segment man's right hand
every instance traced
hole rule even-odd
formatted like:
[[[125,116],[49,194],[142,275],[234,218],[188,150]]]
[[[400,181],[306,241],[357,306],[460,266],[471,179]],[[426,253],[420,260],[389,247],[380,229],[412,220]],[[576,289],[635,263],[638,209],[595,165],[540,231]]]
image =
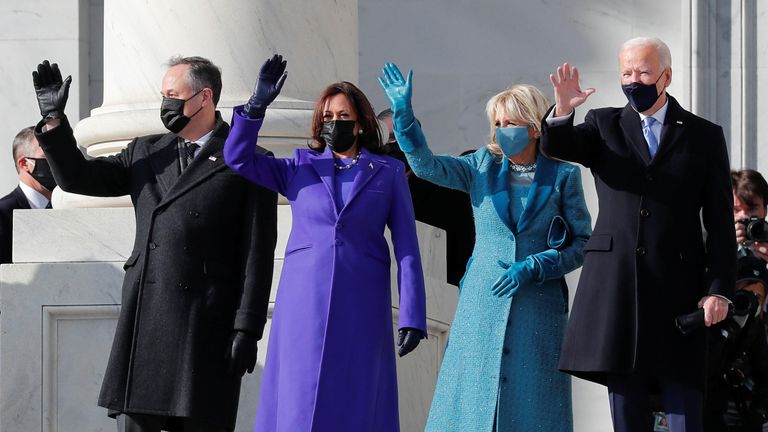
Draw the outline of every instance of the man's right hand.
[[[576,67],[571,68],[568,63],[564,63],[562,66],[557,68],[557,75],[550,73],[550,80],[553,85],[556,105],[554,114],[557,117],[569,115],[578,106],[584,103],[588,97],[596,91],[594,88],[588,88],[582,91],[579,84],[579,74]]]
[[[44,60],[41,64],[38,65],[37,70],[32,72],[34,85],[42,117],[46,120],[62,118],[68,97],[69,88],[72,79],[70,74],[65,80],[62,80],[62,76],[56,63],[51,65],[48,60]]]

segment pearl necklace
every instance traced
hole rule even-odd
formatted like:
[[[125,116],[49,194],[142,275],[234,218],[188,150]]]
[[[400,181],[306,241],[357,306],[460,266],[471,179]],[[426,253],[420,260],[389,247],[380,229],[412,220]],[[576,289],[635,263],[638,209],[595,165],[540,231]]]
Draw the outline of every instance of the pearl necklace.
[[[355,165],[357,164],[360,158],[361,154],[362,153],[358,152],[352,161],[352,162],[346,165],[342,165],[336,164],[335,159],[334,160],[334,165],[336,169],[341,170],[345,170],[350,169]]]
[[[510,161],[510,163],[509,167],[511,171],[521,173],[529,173],[535,171],[537,166],[537,163],[535,162],[531,164],[516,164]]]

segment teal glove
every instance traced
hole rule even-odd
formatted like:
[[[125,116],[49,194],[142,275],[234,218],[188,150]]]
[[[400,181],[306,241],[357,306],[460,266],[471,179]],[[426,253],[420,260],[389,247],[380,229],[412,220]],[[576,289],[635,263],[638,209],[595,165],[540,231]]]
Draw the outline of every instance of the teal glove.
[[[538,264],[533,258],[529,257],[525,260],[508,264],[498,260],[498,264],[507,271],[496,280],[492,286],[492,293],[499,297],[505,296],[510,298],[514,295],[521,285],[527,284],[536,280],[539,273]]]
[[[402,131],[414,122],[414,116],[411,103],[412,95],[412,79],[413,71],[409,71],[407,79],[404,79],[400,71],[396,65],[392,63],[386,63],[382,70],[383,77],[377,77],[380,84],[384,90],[393,112],[393,126],[396,131]]]

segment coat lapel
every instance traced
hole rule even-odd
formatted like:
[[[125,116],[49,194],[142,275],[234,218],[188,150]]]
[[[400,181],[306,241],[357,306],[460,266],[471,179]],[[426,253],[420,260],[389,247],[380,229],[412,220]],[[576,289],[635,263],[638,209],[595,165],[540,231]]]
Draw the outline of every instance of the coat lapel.
[[[170,133],[164,136],[152,146],[158,149],[152,153],[149,159],[153,170],[158,181],[158,185],[162,196],[165,196],[167,193],[178,180],[180,172],[178,143],[179,139],[177,135]]]
[[[342,211],[342,212],[353,202],[355,198],[372,178],[381,168],[383,164],[387,164],[384,160],[377,158],[368,151],[367,149],[363,148],[358,162],[359,168],[353,182],[349,197]]]
[[[20,186],[17,186],[13,191],[13,195],[15,198],[17,206],[16,205],[15,209],[30,209],[31,207],[29,201]]]
[[[685,133],[685,112],[674,98],[668,95],[668,106],[666,115],[661,133],[660,143],[659,148],[653,162],[659,160],[673,148],[675,144],[681,140]]]
[[[163,198],[159,205],[163,205],[185,193],[215,173],[227,167],[223,157],[223,150],[224,142],[229,131],[229,127],[220,117],[217,112],[217,117],[218,123],[214,132],[190,165],[179,175],[176,181],[170,188]],[[176,151],[177,158],[178,160],[178,151]]]
[[[558,170],[558,166],[557,162],[545,157],[540,152],[537,161],[537,166],[533,181],[528,194],[527,204],[520,217],[517,223],[517,232],[521,232],[525,230],[529,223],[546,204],[554,188]]]
[[[506,157],[502,157],[500,167],[495,177],[489,177],[493,182],[490,189],[492,202],[500,218],[510,231],[516,234],[516,228],[511,219],[510,209],[509,184],[509,161]]]
[[[646,141],[642,131],[642,127],[639,114],[628,104],[627,104],[621,114],[619,122],[625,138],[629,142],[629,146],[633,149],[635,153],[645,165],[649,165],[651,161],[650,153],[648,147],[647,141]]]
[[[335,202],[335,187],[334,183],[335,169],[332,151],[326,146],[324,152],[319,154],[310,152],[308,156],[312,166],[320,178],[326,189],[332,202]],[[338,216],[338,210],[335,204],[333,206],[335,215]]]

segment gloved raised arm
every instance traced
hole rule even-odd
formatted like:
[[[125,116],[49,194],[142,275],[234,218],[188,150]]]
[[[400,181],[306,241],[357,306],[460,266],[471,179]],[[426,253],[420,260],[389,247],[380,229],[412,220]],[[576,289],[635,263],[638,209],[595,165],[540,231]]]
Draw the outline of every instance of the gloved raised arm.
[[[258,79],[254,87],[253,94],[243,108],[242,114],[251,119],[255,119],[264,117],[267,107],[279,94],[287,76],[286,67],[287,62],[283,59],[281,55],[275,54],[273,57],[264,62],[260,70]]]
[[[44,60],[41,64],[38,65],[37,70],[32,72],[34,86],[41,114],[44,120],[60,119],[64,117],[64,111],[68,97],[68,93],[72,78],[70,74],[65,80],[62,80],[62,76],[57,63],[50,64],[48,60]]]
[[[415,120],[411,101],[412,99],[412,80],[413,70],[409,71],[407,78],[404,78],[397,66],[392,63],[386,63],[382,69],[382,76],[377,79],[384,90],[393,112],[393,126],[396,131],[401,132],[408,128]],[[404,152],[412,151],[412,149],[402,148],[406,143],[399,143]]]

